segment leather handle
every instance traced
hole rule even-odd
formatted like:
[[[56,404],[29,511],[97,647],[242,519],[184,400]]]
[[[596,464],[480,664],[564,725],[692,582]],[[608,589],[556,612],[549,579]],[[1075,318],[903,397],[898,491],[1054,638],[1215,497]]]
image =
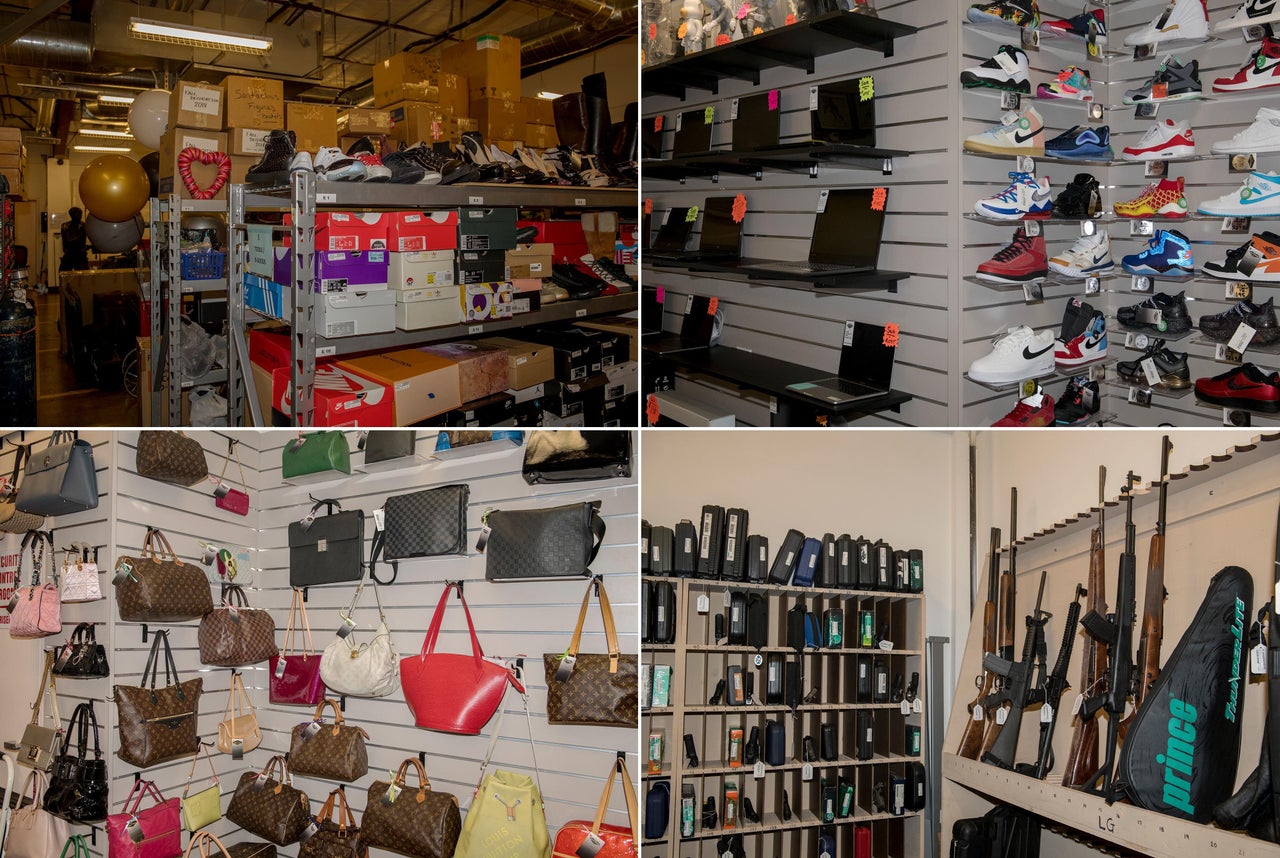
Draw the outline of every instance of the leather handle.
[[[411,764],[416,770],[419,778],[419,792],[431,789],[430,781],[426,774],[424,765],[415,757],[410,757],[403,760],[397,771],[395,780],[395,784],[403,789],[407,787],[406,778],[408,768]]]
[[[436,642],[442,625],[444,613],[450,593],[456,588],[465,615],[472,644],[473,654],[477,669],[481,670],[484,657],[463,592],[461,584],[457,581],[447,584],[438,603],[425,639],[420,655],[424,659],[429,654],[434,652]]]
[[[192,764],[189,770],[185,787],[182,796],[183,800],[187,798],[189,793],[197,764],[202,751],[208,763],[211,773],[211,777],[215,785],[221,785],[218,778],[206,745],[201,741],[197,754],[193,757]]]
[[[619,756],[613,764],[590,830],[598,835],[606,816],[615,778],[621,778],[633,838],[639,843],[640,831],[638,801],[631,778],[628,771],[624,757]]]
[[[593,542],[587,563],[588,569],[595,560],[602,546],[606,528],[605,523],[599,512],[600,500],[586,502],[590,508],[589,519],[589,526],[593,536]]]
[[[209,858],[211,845],[216,848],[219,854],[230,858],[230,854],[220,839],[205,829],[193,833],[183,858],[190,858],[194,850],[199,848],[201,858]]]
[[[332,821],[335,805],[338,811],[338,823],[340,831],[344,831],[348,828],[356,828],[355,818],[346,799],[345,790],[337,788],[330,792],[316,819],[320,823]]]
[[[317,706],[313,716],[313,720],[318,722],[323,716],[325,708],[332,708],[334,715],[334,726],[342,726],[345,722],[344,717],[336,701],[331,698],[324,698]]]
[[[298,627],[295,621],[295,612],[301,619],[301,628],[305,636],[305,648],[300,651],[305,657],[314,653],[314,645],[304,603],[302,601],[300,588],[294,588],[287,628],[283,646],[281,648],[281,656],[291,654],[295,633]],[[297,636],[302,639],[302,633]]]
[[[47,687],[51,678],[51,670],[54,660],[52,652],[45,652],[45,660],[40,683],[35,701],[32,708],[32,714],[29,724],[36,725],[41,714]]]
[[[601,576],[594,576],[589,583],[583,599],[574,633],[567,651],[568,655],[576,657],[581,644],[581,637],[593,589],[598,588],[600,606],[610,661],[610,674],[617,672],[620,653],[620,648],[611,607]]]

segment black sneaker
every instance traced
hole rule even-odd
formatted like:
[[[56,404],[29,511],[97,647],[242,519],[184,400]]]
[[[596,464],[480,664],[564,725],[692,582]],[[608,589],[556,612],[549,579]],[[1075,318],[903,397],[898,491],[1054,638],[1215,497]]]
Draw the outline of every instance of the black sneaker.
[[[1177,100],[1199,95],[1203,89],[1198,74],[1199,69],[1198,61],[1193,60],[1184,66],[1176,57],[1169,56],[1157,68],[1149,81],[1134,89],[1127,90],[1123,100],[1124,104],[1129,105],[1158,100]],[[1159,99],[1154,99],[1153,90],[1156,85],[1162,85],[1165,89],[1165,94]]]
[[[580,300],[598,297],[606,284],[587,275],[571,265],[556,262],[553,266],[551,279],[555,285],[562,287],[568,292],[571,299]]]
[[[1071,218],[1092,218],[1098,216],[1102,210],[1098,180],[1088,173],[1079,173],[1060,193],[1054,202],[1054,215]]]
[[[584,254],[580,261],[599,279],[622,290],[633,291],[637,285],[636,280],[626,273],[624,267],[616,264],[611,260],[590,257],[590,254]]]
[[[1200,331],[1213,340],[1225,342],[1231,339],[1240,323],[1243,322],[1256,329],[1252,342],[1259,345],[1269,345],[1280,339],[1280,328],[1274,308],[1274,299],[1270,298],[1261,305],[1256,305],[1251,302],[1242,300],[1225,312],[1199,318],[1198,325]]]
[[[1117,363],[1117,374],[1124,381],[1147,386],[1148,382],[1145,372],[1142,367],[1142,362],[1149,358],[1153,360],[1161,380],[1155,387],[1176,390],[1185,389],[1191,385],[1191,378],[1186,353],[1176,353],[1167,348],[1164,340],[1157,339],[1150,343],[1142,357],[1133,361],[1125,361]]]
[[[1095,309],[1089,304],[1079,299],[1072,299],[1066,304],[1060,333],[1058,339],[1064,342],[1068,343],[1088,330],[1091,325],[1096,314]]]
[[[1098,382],[1089,380],[1084,377],[1071,378],[1061,399],[1055,404],[1054,421],[1055,425],[1078,425],[1086,422],[1099,412],[1101,399]]]
[[[391,171],[390,184],[416,184],[422,181],[426,176],[427,172],[425,168],[410,156],[403,152],[394,152],[382,158],[382,164]]]
[[[1161,333],[1178,334],[1187,332],[1192,328],[1185,300],[1185,291],[1173,296],[1158,293],[1136,305],[1118,308],[1117,319],[1122,326],[1133,329],[1148,329]],[[1155,324],[1139,320],[1140,309],[1160,310],[1160,322]]]
[[[1205,261],[1202,266],[1204,273],[1227,279],[1249,279],[1238,270],[1239,263],[1253,244],[1252,238],[1240,246],[1226,251],[1226,257],[1224,261]],[[1267,243],[1280,245],[1280,236],[1270,231],[1255,233],[1256,237],[1263,239]]]
[[[288,183],[290,176],[290,167],[296,154],[294,131],[272,130],[265,140],[264,152],[259,162],[246,172],[246,183],[252,185],[283,185]]]

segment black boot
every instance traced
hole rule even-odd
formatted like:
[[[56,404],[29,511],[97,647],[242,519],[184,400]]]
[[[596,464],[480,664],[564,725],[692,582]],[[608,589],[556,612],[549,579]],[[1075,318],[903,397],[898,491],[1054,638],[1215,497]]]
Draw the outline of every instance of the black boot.
[[[599,156],[607,157],[610,151],[611,123],[610,124],[608,103],[606,99],[588,95],[585,102],[586,116],[586,135],[582,148],[584,153]]]
[[[553,110],[559,145],[573,149],[582,150],[587,134],[586,115],[586,97],[582,92],[566,94],[553,101]]]
[[[264,152],[259,162],[247,171],[245,180],[248,185],[283,185],[289,182],[290,165],[296,153],[294,131],[272,130],[265,140]]]
[[[743,816],[748,822],[758,823],[762,820],[754,808],[752,803],[749,797],[743,796],[742,800]]]

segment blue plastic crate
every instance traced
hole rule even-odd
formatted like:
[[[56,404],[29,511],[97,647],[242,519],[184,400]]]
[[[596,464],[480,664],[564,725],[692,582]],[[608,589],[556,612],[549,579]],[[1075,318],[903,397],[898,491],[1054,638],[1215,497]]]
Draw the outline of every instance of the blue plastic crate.
[[[224,252],[208,251],[204,252],[185,253],[181,255],[182,280],[209,280],[224,277],[226,255]]]

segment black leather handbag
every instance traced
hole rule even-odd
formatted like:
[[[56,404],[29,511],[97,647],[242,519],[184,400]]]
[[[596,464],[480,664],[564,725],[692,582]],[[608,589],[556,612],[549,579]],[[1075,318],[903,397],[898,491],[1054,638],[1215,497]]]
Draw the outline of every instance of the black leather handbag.
[[[522,510],[494,510],[485,515],[485,531],[477,548],[486,553],[486,580],[493,581],[590,576],[589,567],[599,552],[607,528],[599,512],[601,501],[595,500],[544,509]]]
[[[58,650],[52,670],[54,675],[66,678],[96,678],[110,676],[105,647],[96,642],[94,623],[80,623],[75,628],[67,642]]]
[[[416,430],[391,430],[381,429],[362,434],[359,446],[365,453],[365,465],[381,463],[414,456],[416,451]]]
[[[292,522],[289,527],[290,587],[299,588],[335,583],[358,581],[363,577],[364,539],[364,513],[360,510],[343,511],[339,502],[331,500],[321,500],[316,502],[307,516],[300,521]],[[317,514],[322,507],[326,507],[326,515]]]
[[[385,506],[385,530],[376,537],[371,561],[375,570],[378,559],[382,557],[391,562],[393,573],[389,580],[382,581],[371,571],[375,581],[381,584],[393,584],[398,573],[398,560],[419,557],[462,554],[466,553],[469,488],[468,484],[454,484],[386,498]]]
[[[531,484],[595,480],[615,478],[629,478],[631,474],[631,435],[629,431],[597,431],[587,432],[559,430],[549,431],[536,430],[530,433],[526,444],[522,471],[524,479]]]
[[[108,790],[106,778],[106,762],[102,758],[99,739],[99,726],[91,702],[85,702],[76,707],[64,738],[62,753],[56,760],[44,798],[44,808],[50,813],[76,824],[99,823],[106,819],[108,808]],[[91,728],[93,733],[93,749],[91,757],[88,748],[88,732]],[[71,745],[73,729],[75,733],[75,746]]]

